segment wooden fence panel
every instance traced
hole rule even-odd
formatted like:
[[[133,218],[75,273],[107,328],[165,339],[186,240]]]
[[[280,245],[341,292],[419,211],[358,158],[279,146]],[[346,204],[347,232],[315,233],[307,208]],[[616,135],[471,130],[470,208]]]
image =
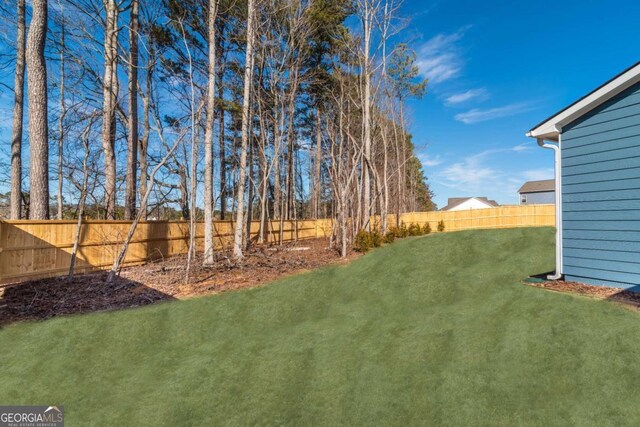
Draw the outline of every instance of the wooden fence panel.
[[[0,283],[10,283],[30,279],[63,275],[67,273],[76,227],[76,221],[0,221]],[[445,231],[536,226],[553,226],[555,221],[554,205],[532,205],[528,206],[503,206],[491,209],[445,212],[417,212],[401,214],[401,221],[407,224],[416,223],[422,226],[428,222],[435,233],[440,220],[445,222]],[[163,258],[186,253],[189,243],[189,223],[185,221],[151,221],[140,223],[135,232],[125,260],[125,266],[143,263],[152,259]],[[126,221],[99,221],[89,220],[82,225],[76,270],[80,273],[111,267],[132,222]],[[268,221],[265,237],[268,243],[286,242],[319,237],[328,238],[332,232],[334,222],[330,219],[292,221]],[[215,242],[216,248],[231,247],[235,224],[231,221],[214,221]],[[196,240],[198,251],[203,249],[204,223],[196,223]],[[260,229],[260,222],[252,222],[251,227],[251,239],[257,240]],[[388,224],[392,226],[396,224],[395,215],[389,215]],[[372,218],[372,224],[380,224],[379,218]]]
[[[540,226],[555,226],[555,205],[529,205],[527,206],[503,206],[487,209],[456,211],[444,211],[409,213],[401,214],[401,221],[407,225],[414,223],[424,226],[428,222],[435,233],[438,223],[441,219],[445,225],[445,231],[455,231],[473,229],[485,229]],[[395,215],[389,215],[389,225],[395,225]]]

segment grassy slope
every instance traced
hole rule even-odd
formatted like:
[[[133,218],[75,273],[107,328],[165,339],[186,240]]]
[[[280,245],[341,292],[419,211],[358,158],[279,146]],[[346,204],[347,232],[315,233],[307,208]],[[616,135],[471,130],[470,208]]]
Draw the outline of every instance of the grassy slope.
[[[513,230],[463,232],[404,240],[372,253],[347,266],[331,267],[285,280],[263,288],[121,312],[58,319],[38,324],[15,325],[0,332],[0,404],[65,404],[69,425],[105,424],[114,425],[243,423],[274,424],[424,423],[505,425],[640,424],[640,351],[640,316],[612,304],[525,287],[517,282],[524,276],[549,270],[553,265],[553,232],[549,229],[519,229]]]

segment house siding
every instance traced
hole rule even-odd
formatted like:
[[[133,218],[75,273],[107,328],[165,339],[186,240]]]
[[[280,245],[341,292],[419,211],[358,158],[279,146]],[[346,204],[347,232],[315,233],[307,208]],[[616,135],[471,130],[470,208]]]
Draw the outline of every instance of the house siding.
[[[563,212],[563,270],[566,279],[593,284],[628,288],[640,286],[640,84],[636,84],[564,128],[561,136]]]
[[[526,195],[528,201],[524,202],[521,202],[521,205],[546,204],[555,204],[555,191],[549,192],[524,193],[520,195]]]

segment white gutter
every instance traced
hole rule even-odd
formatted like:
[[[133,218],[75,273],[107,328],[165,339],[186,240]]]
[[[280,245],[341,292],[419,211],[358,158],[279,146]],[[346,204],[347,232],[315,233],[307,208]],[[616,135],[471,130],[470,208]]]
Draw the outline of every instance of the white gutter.
[[[562,278],[563,274],[563,259],[562,242],[563,238],[562,215],[562,188],[561,153],[561,131],[557,129],[558,133],[558,144],[545,143],[542,138],[537,138],[537,142],[540,147],[554,150],[555,160],[554,164],[555,174],[555,207],[556,229],[556,267],[555,274],[546,277],[550,280],[558,280]]]

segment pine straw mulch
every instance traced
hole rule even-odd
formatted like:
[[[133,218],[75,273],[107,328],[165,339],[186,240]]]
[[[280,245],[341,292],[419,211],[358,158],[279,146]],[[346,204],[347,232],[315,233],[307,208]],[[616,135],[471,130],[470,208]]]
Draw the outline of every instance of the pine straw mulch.
[[[330,264],[348,261],[358,256],[356,252],[351,253],[343,260],[335,250],[328,248],[328,241],[323,239],[301,241],[280,246],[255,246],[245,254],[245,259],[240,263],[234,262],[229,251],[217,252],[215,265],[207,268],[202,267],[202,258],[193,259],[188,283],[185,283],[187,258],[180,256],[123,269],[120,277],[114,283],[106,284],[106,272],[79,275],[69,284],[65,278],[42,279],[4,286],[0,286],[0,326],[24,320],[42,320],[58,316],[132,308],[169,300],[181,299],[230,291],[261,285],[282,277]]]
[[[526,282],[527,285],[542,288],[556,292],[577,294],[597,299],[613,301],[635,309],[640,311],[640,293],[626,290],[621,288],[613,288],[609,287],[588,285],[580,283],[567,281],[543,281],[545,282],[532,283]]]

